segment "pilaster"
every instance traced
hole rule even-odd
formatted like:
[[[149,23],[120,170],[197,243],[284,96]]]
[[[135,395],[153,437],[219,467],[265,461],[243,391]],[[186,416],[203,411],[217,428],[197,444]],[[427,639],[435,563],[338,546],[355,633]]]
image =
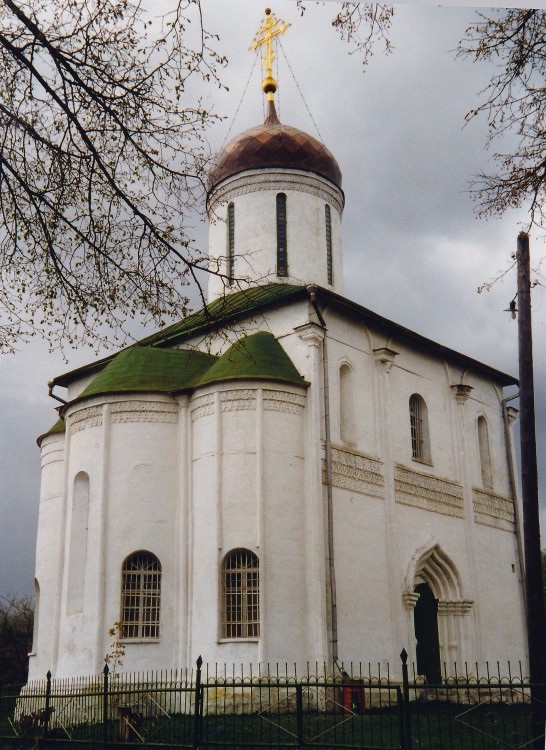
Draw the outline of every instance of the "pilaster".
[[[107,553],[109,548],[108,541],[108,511],[109,489],[110,451],[111,438],[110,405],[105,403],[102,407],[102,449],[101,464],[100,487],[98,500],[99,518],[97,526],[99,530],[96,549],[97,571],[97,578],[95,611],[94,673],[99,674],[104,665],[104,655],[105,651],[104,640],[108,629],[105,624],[106,577]]]
[[[457,405],[456,428],[457,437],[456,444],[460,446],[459,461],[459,471],[463,487],[465,510],[465,515],[464,519],[465,527],[466,555],[468,564],[468,577],[464,582],[465,592],[469,597],[469,601],[479,602],[479,583],[475,551],[475,536],[472,478],[468,442],[468,429],[465,406],[474,388],[468,384],[458,383],[451,386],[452,391]],[[474,624],[473,633],[469,633],[465,626],[460,629],[461,644],[457,654],[457,661],[464,662],[469,654],[476,654],[478,662],[481,658],[480,625],[479,605],[472,607],[472,615]]]
[[[384,466],[385,498],[385,563],[387,571],[391,640],[394,649],[391,657],[393,661],[397,658],[399,646],[408,636],[400,630],[400,618],[401,610],[400,591],[398,546],[393,531],[396,527],[395,519],[394,461],[392,447],[392,436],[393,432],[390,387],[390,374],[398,352],[385,346],[373,350],[378,376],[378,396],[377,400],[380,452]]]
[[[329,642],[329,616],[327,567],[326,563],[327,555],[325,492],[322,483],[322,466],[323,452],[321,435],[322,429],[322,345],[324,334],[322,327],[315,323],[310,323],[295,329],[301,340],[307,347],[307,377],[311,383],[307,396],[307,407],[305,451],[305,506],[307,578],[307,601],[309,644],[310,653],[314,651],[313,657],[317,662],[327,663],[331,662],[331,646]]]
[[[186,660],[187,656],[187,620],[188,616],[187,607],[188,603],[187,598],[189,579],[189,529],[190,525],[189,510],[189,492],[191,468],[191,457],[189,452],[190,440],[189,396],[183,395],[177,398],[179,408],[178,431],[178,500],[176,512],[174,537],[177,551],[177,565],[175,585],[174,628],[175,635],[174,644],[174,661],[182,668],[189,666]]]

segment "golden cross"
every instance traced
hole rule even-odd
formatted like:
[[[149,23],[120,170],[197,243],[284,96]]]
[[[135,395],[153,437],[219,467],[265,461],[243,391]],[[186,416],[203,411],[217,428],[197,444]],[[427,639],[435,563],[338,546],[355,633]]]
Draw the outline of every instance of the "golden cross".
[[[258,31],[251,48],[256,51],[259,46],[265,44],[265,56],[262,58],[266,75],[262,83],[262,89],[267,95],[268,100],[273,101],[274,93],[277,88],[277,83],[273,77],[272,72],[272,66],[275,56],[272,50],[272,39],[276,36],[284,33],[290,25],[280,20],[272,13],[270,8],[265,8],[265,17],[262,22],[262,26]]]

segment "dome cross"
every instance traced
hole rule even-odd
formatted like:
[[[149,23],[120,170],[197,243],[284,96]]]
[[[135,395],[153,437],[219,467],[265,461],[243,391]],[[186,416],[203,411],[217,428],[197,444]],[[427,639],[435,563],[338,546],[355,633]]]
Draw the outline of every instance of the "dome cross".
[[[265,77],[262,83],[262,89],[267,95],[268,101],[274,101],[274,94],[277,89],[277,83],[272,74],[272,67],[275,56],[272,49],[272,39],[278,35],[282,34],[292,25],[279,19],[272,13],[270,8],[265,8],[265,17],[262,22],[262,26],[258,31],[250,49],[257,50],[260,46],[265,44],[265,53],[262,59],[263,64],[265,68]]]

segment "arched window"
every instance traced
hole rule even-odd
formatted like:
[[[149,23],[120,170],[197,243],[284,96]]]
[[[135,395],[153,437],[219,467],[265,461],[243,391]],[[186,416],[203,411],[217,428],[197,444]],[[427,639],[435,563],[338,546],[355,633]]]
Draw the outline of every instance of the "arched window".
[[[287,197],[283,192],[276,195],[276,214],[277,236],[277,276],[288,276],[287,253]]]
[[[328,284],[333,285],[333,269],[332,246],[331,216],[331,211],[330,207],[327,203],[325,206],[325,222],[326,244],[327,275]]]
[[[161,565],[157,557],[149,552],[140,551],[131,555],[124,561],[122,569],[121,618],[121,638],[159,638],[160,610]]]
[[[352,443],[356,441],[355,419],[354,386],[354,376],[352,368],[346,364],[342,364],[339,371],[340,389],[339,388],[340,402],[340,436],[342,441]]]
[[[227,263],[226,274],[228,278],[228,284],[233,285],[234,265],[235,232],[235,208],[233,203],[229,203],[227,211]]]
[[[487,422],[484,416],[480,416],[477,421],[477,425],[479,448],[481,474],[483,486],[487,488],[491,488],[493,483],[492,480],[492,472],[490,451]]]
[[[430,440],[428,422],[428,413],[426,404],[423,398],[417,394],[412,394],[409,401],[412,454],[413,459],[429,463],[431,462]]]
[[[67,604],[67,613],[71,615],[82,611],[84,598],[85,578],[85,569],[87,557],[89,505],[89,475],[84,472],[79,472],[74,479],[73,487],[69,557]]]
[[[239,549],[228,553],[224,559],[221,573],[222,577],[223,601],[222,638],[257,638],[260,634],[259,603],[259,562],[257,556],[249,550]]]

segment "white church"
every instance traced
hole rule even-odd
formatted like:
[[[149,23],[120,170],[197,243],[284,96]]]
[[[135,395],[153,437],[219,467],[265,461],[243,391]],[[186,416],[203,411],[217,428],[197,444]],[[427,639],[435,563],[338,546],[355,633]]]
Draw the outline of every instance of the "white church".
[[[405,647],[419,674],[434,682],[445,665],[526,658],[522,560],[511,428],[516,413],[504,400],[503,388],[516,384],[514,378],[413,332],[344,297],[341,228],[344,200],[341,171],[332,152],[309,134],[280,122],[275,111],[270,39],[283,29],[269,13],[262,29],[269,64],[263,86],[268,102],[266,122],[235,137],[218,155],[211,170],[207,206],[210,223],[210,260],[222,275],[209,275],[208,307],[111,356],[55,378],[52,387],[66,389],[58,423],[39,439],[42,473],[36,560],[36,625],[29,680],[93,674],[102,669],[115,622],[125,648],[124,671],[191,667],[199,655],[208,663],[239,664],[389,662],[393,672]]]

